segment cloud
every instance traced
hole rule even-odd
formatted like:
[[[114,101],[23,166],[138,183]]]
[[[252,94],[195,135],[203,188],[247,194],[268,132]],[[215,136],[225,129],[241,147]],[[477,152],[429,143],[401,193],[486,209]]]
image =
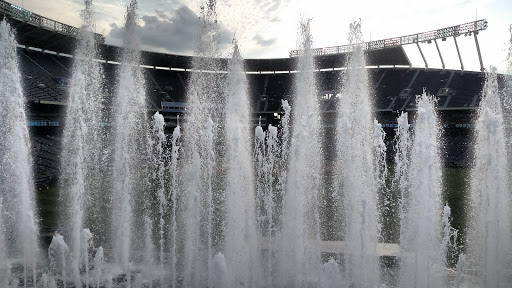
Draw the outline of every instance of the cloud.
[[[51,19],[60,22],[64,23],[71,26],[80,27],[81,20],[80,17],[80,12],[83,8],[83,1],[79,0],[64,0],[42,1],[33,1],[11,0],[6,0],[13,4],[28,10],[32,12]]]
[[[258,34],[252,38],[258,45],[263,46],[271,46],[275,43],[277,39],[275,38],[268,39],[264,39],[260,34]]]
[[[315,47],[324,47],[347,44],[348,23],[361,17],[366,41],[411,34],[473,21],[478,11],[478,18],[489,19],[489,28],[479,35],[481,50],[485,65],[497,63],[504,57],[504,52],[509,40],[509,15],[512,7],[509,0],[430,0],[429,5],[416,5],[415,1],[401,0],[376,1],[372,0],[358,0],[348,7],[343,1],[335,0],[217,0],[217,14],[221,29],[222,43],[229,43],[235,35],[245,57],[249,58],[286,57],[291,49],[296,49],[298,21],[301,15],[313,19],[312,30]],[[198,17],[199,8],[206,0],[153,0],[138,2],[141,16],[140,28],[142,48],[153,51],[190,55],[194,52],[201,22]],[[124,15],[129,0],[93,0],[96,12],[96,31],[106,36],[106,44],[122,45],[122,30]],[[84,5],[83,0],[7,0],[9,2],[44,16],[76,27],[80,26],[80,13]],[[465,62],[475,59],[479,67],[477,54],[471,50],[471,59]],[[464,44],[461,39],[459,47],[465,50]],[[472,48],[475,42],[468,41]],[[381,15],[387,15],[384,22]],[[459,63],[456,55],[455,62]]]
[[[198,15],[186,6],[182,5],[180,7],[170,12],[165,12],[158,9],[155,11],[155,15],[144,15],[141,19],[142,24],[138,30],[143,48],[152,51],[173,53],[180,54],[191,54],[195,49],[201,26],[201,20]],[[110,24],[111,30],[106,39],[111,43],[122,43],[124,29],[116,24]],[[231,42],[232,34],[227,28],[220,26],[220,32],[221,44],[226,44]]]
[[[242,51],[245,57],[250,58],[273,57],[287,57],[289,52],[290,41],[294,42],[297,21],[291,19],[289,9],[295,7],[296,0],[251,0],[247,1],[223,0],[217,0],[217,10],[219,22],[224,24],[228,27],[230,31],[235,31],[235,35],[239,44],[243,44]],[[292,26],[291,30],[288,26]]]

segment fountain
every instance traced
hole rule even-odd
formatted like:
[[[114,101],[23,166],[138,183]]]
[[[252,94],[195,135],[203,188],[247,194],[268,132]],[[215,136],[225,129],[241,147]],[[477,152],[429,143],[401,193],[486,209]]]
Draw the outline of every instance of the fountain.
[[[450,208],[442,200],[440,145],[441,129],[436,111],[436,97],[424,94],[417,97],[414,125],[410,124],[407,112],[399,115],[395,141],[394,175],[387,175],[385,133],[373,116],[360,20],[351,24],[349,38],[352,47],[342,79],[337,111],[335,144],[337,148],[334,174],[325,188],[322,167],[322,125],[316,89],[310,20],[301,21],[299,37],[303,53],[298,59],[292,106],[284,99],[279,126],[256,125],[253,138],[248,88],[241,48],[234,40],[228,67],[221,66],[216,0],[208,0],[201,10],[202,25],[192,65],[194,70],[207,72],[190,74],[186,115],[170,135],[165,135],[165,117],[157,112],[150,116],[146,109],[145,88],[137,31],[138,23],[137,0],[132,0],[127,8],[124,43],[113,111],[107,114],[103,92],[103,68],[94,59],[98,57],[95,39],[92,0],[85,0],[80,38],[75,55],[63,137],[59,228],[48,249],[48,264],[38,251],[37,236],[38,227],[34,207],[29,141],[14,36],[5,20],[0,25],[0,118],[3,124],[0,129],[0,287],[364,287],[394,286],[403,287],[505,287],[510,280],[511,244],[510,203],[506,138],[502,105],[495,72],[488,73],[478,119],[474,167],[471,186],[471,205],[467,212],[471,220],[465,252],[458,255],[456,271],[449,275],[446,259],[456,233],[450,226]],[[397,267],[387,267],[380,262],[385,205],[378,203],[387,192],[386,181],[392,177],[398,198],[399,221]],[[335,228],[328,233],[321,233],[324,225]]]
[[[270,124],[265,132],[260,123],[255,130],[255,147],[256,183],[256,197],[257,201],[256,216],[258,220],[259,228],[262,237],[260,244],[266,255],[262,259],[263,278],[264,286],[271,287],[274,282],[273,280],[275,263],[275,258],[273,253],[278,247],[274,239],[279,229],[281,221],[280,212],[282,208],[282,202],[285,185],[287,181],[287,172],[284,168],[287,163],[289,144],[289,124],[291,108],[286,100],[282,100],[282,105],[284,113],[281,120],[282,134],[280,140],[278,136],[278,129]]]
[[[347,65],[348,69],[345,74],[340,100],[343,105],[338,105],[337,134],[337,152],[336,183],[339,195],[336,208],[340,210],[344,218],[343,225],[344,240],[350,253],[347,257],[345,268],[347,285],[354,285],[358,287],[375,287],[379,281],[378,260],[376,249],[380,231],[380,226],[377,208],[377,200],[379,185],[379,176],[374,174],[380,171],[372,169],[376,164],[382,162],[382,154],[375,151],[379,149],[381,141],[375,141],[375,136],[380,129],[373,121],[367,72],[365,68],[365,58],[362,45],[363,41],[360,20],[350,24],[349,42],[353,45],[354,50],[350,56]]]
[[[288,154],[289,160],[287,167],[287,178],[282,191],[283,195],[282,203],[281,230],[277,237],[280,242],[277,247],[277,277],[276,286],[285,287],[306,287],[319,281],[319,263],[321,262],[319,209],[320,175],[321,146],[319,141],[320,125],[320,119],[318,99],[309,95],[316,95],[316,85],[313,72],[314,68],[312,49],[311,20],[303,20],[300,24],[300,37],[304,55],[298,60],[298,72],[295,88],[295,99],[294,106],[291,112],[291,120],[294,125],[291,135]]]
[[[408,171],[405,179],[406,183],[400,188],[404,192],[401,196],[401,220],[400,240],[401,258],[399,287],[441,287],[442,274],[445,264],[442,259],[441,234],[441,224],[442,216],[439,212],[441,208],[441,167],[439,153],[439,137],[440,131],[435,109],[435,100],[433,96],[424,94],[416,100],[418,109],[415,124],[410,163],[397,165],[403,167],[408,164]],[[399,125],[403,125],[406,131],[409,124],[404,121],[399,121]],[[405,141],[402,146],[406,150],[409,146]],[[403,155],[406,151],[401,151],[398,153]],[[401,118],[407,119],[405,113]],[[407,136],[407,132],[399,136]]]
[[[23,287],[35,286],[37,274],[36,268],[39,257],[38,236],[38,225],[34,205],[34,190],[32,170],[32,162],[30,152],[30,142],[24,103],[23,91],[16,49],[16,43],[14,33],[5,19],[0,24],[0,118],[3,123],[0,128],[0,275],[5,276],[0,279],[0,283],[6,288],[13,267],[21,268],[22,274],[19,278]]]
[[[115,261],[123,272],[129,275],[131,257],[140,257],[140,255],[132,255],[132,251],[144,251],[144,237],[134,237],[132,233],[136,231],[144,231],[145,222],[144,211],[139,211],[146,205],[139,205],[145,202],[145,181],[144,168],[148,158],[146,149],[147,143],[145,135],[148,128],[146,121],[145,86],[141,68],[137,66],[140,62],[139,40],[135,30],[138,24],[137,1],[133,0],[127,8],[124,43],[124,49],[121,56],[121,63],[117,93],[114,103],[114,123],[113,140],[114,144],[112,182],[112,251]],[[130,277],[125,278],[129,285]]]
[[[102,241],[101,237],[106,233],[105,225],[108,219],[103,212],[108,205],[108,198],[103,191],[103,179],[102,175],[105,171],[104,154],[97,151],[107,151],[102,137],[104,127],[100,125],[103,121],[102,109],[103,101],[103,70],[101,64],[93,60],[98,59],[97,46],[94,35],[94,26],[92,1],[85,1],[85,7],[82,13],[82,23],[80,39],[76,49],[73,67],[74,72],[70,81],[69,93],[63,137],[60,185],[60,209],[61,217],[59,225],[70,249],[71,261],[71,277],[75,283],[80,283],[81,279],[80,274],[88,268],[83,262],[87,257],[88,253],[87,246],[83,246],[82,239],[85,227],[91,228],[97,236],[98,244]]]
[[[253,170],[251,165],[245,165],[252,162],[250,135],[251,128],[250,121],[249,98],[247,94],[247,87],[242,59],[237,45],[235,44],[233,55],[230,62],[226,88],[225,123],[226,143],[227,141],[226,158],[227,172],[225,193],[226,220],[224,251],[227,269],[230,273],[225,276],[227,281],[220,286],[214,287],[233,287],[239,285],[250,287],[258,287],[261,278],[258,236],[255,213],[255,198],[246,195],[255,195],[253,184]]]
[[[223,171],[224,168],[219,158],[224,152],[219,143],[223,143],[221,131],[225,100],[221,91],[224,86],[224,80],[213,73],[193,73],[188,83],[187,102],[189,106],[183,128],[187,132],[183,139],[183,160],[181,185],[182,191],[180,195],[183,207],[177,207],[183,212],[181,234],[185,236],[180,240],[183,251],[178,257],[183,259],[179,266],[183,267],[183,286],[188,287],[212,287],[215,276],[213,266],[216,262],[215,267],[223,266],[223,256],[217,253],[221,251],[220,244],[224,229],[219,209],[224,204],[225,196],[216,192],[220,189],[222,173],[214,174],[215,171]],[[195,54],[199,57],[193,59],[192,67],[196,70],[218,71],[222,69],[216,58],[220,57],[219,46],[219,28],[216,18],[215,1],[211,0],[201,8],[201,17],[202,25]]]
[[[510,272],[508,268],[512,260],[510,252],[512,243],[511,234],[511,214],[508,165],[506,143],[502,107],[501,93],[498,89],[497,78],[495,68],[491,67],[491,71],[486,76],[486,80],[483,91],[483,98],[480,106],[476,129],[475,163],[473,168],[470,197],[471,221],[468,240],[467,265],[478,272],[476,284],[485,287],[506,287],[510,282]]]

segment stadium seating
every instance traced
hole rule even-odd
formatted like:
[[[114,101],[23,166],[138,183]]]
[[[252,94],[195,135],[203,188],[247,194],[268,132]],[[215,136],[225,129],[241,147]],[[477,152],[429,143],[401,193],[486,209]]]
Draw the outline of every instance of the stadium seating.
[[[31,52],[23,51],[19,53],[23,79],[25,86],[25,92],[29,100],[39,101],[42,100],[57,101],[62,102],[64,99],[64,94],[62,89],[58,89],[56,82],[52,79],[57,78],[46,69],[47,65],[43,66],[31,57],[37,58],[48,57],[46,56],[40,56],[41,53],[37,52]]]
[[[185,91],[188,79],[188,72],[180,71],[161,70],[157,69],[153,69],[149,71],[158,85],[161,91],[159,92],[164,92],[169,99],[166,100],[171,100],[174,102],[185,102]]]
[[[58,174],[59,168],[59,158],[60,150],[59,145],[61,140],[54,137],[55,136],[45,135],[40,136],[35,134],[32,138],[32,152],[34,164],[34,174],[35,182],[39,184],[40,183],[50,182],[56,179]]]
[[[476,109],[481,97],[481,92],[485,78],[482,73],[404,68],[373,68],[367,70],[374,109],[383,113],[394,113],[398,110],[415,110],[415,96],[421,94],[424,87],[429,94],[437,95],[439,109]],[[23,49],[19,49],[19,57],[26,97],[31,102],[49,101],[66,102],[73,62],[73,58]],[[260,116],[264,125],[270,123],[277,125],[278,118],[273,113],[281,113],[281,99],[288,99],[293,108],[297,73],[263,73],[247,73],[248,92],[252,109],[255,113],[253,124],[257,124]],[[162,101],[175,102],[186,102],[186,92],[191,75],[196,72],[145,68],[144,71],[149,110],[159,110]],[[59,154],[57,132],[51,135],[36,133],[33,147],[35,179],[39,183],[53,181],[58,174]],[[454,132],[447,133],[443,152],[445,164],[454,167],[467,167],[471,162],[471,152],[467,147],[471,128],[453,128]],[[341,91],[343,70],[324,70],[315,72],[318,95],[310,95],[319,98],[320,111],[334,112],[339,98],[334,96]],[[119,65],[110,63],[102,63],[105,82],[104,88],[105,106],[112,106],[118,79]],[[335,148],[332,144],[333,126],[326,125],[324,131],[327,139],[324,143],[325,156],[327,160],[335,160]],[[30,120],[57,123],[55,119],[56,115],[48,116],[46,112],[30,114]],[[386,143],[392,156],[393,140],[389,138]],[[449,121],[463,123],[468,116],[463,115],[461,119],[455,118]],[[393,127],[385,127],[386,132],[393,134]],[[331,118],[322,119],[323,123],[334,122]],[[225,77],[225,74],[216,74],[211,77]],[[500,77],[500,83],[503,87],[504,80]],[[395,119],[395,113],[387,118]],[[33,126],[33,130],[42,129]],[[326,97],[321,94],[331,95]]]
[[[249,87],[248,89],[250,97],[250,102],[252,106],[254,111],[265,112],[265,104],[268,96],[266,91],[266,87],[265,83],[267,83],[269,75],[263,74],[247,74],[247,82]]]
[[[429,94],[437,95],[438,91],[447,85],[451,92],[451,97],[440,95],[438,104],[441,109],[449,98],[448,107],[469,107],[474,104],[478,104],[478,97],[475,98],[474,91],[480,91],[483,84],[484,79],[479,73],[468,73],[455,72],[449,84],[451,72],[446,72],[435,70],[421,70],[404,68],[368,69],[371,93],[374,97],[374,108],[378,110],[387,110],[414,109],[415,103],[415,96],[421,94],[424,87]],[[20,50],[20,59],[26,92],[28,99],[36,101],[45,100],[64,102],[72,68],[72,58],[41,53],[36,51]],[[267,112],[280,110],[280,100],[287,97],[292,103],[294,91],[294,80],[297,74],[279,73],[264,73],[260,74],[247,74],[250,98],[254,111]],[[195,72],[153,69],[144,69],[149,105],[153,108],[158,108],[160,101],[164,100],[182,102],[186,101],[186,91],[190,75]],[[341,73],[338,69],[333,71],[321,71],[315,73],[318,91],[341,91]],[[112,97],[117,83],[117,72],[119,65],[111,64],[103,64],[106,84],[105,89],[107,104],[112,104]],[[321,110],[330,110],[334,109],[333,101],[321,104]]]
[[[414,80],[411,86],[409,94],[411,96],[408,100],[406,107],[406,109],[415,109],[416,105],[416,101],[417,95],[422,95],[424,90],[428,94],[436,96],[440,89],[445,87],[451,74],[443,71],[429,70],[425,71],[420,71],[417,76]],[[447,96],[438,97],[438,107],[443,107],[444,102],[447,98]]]
[[[478,97],[482,90],[485,79],[482,75],[474,73],[455,73],[452,80],[450,84],[450,88],[453,89],[453,95],[450,100],[447,107],[453,108],[462,107],[476,107],[479,103],[479,97]],[[475,92],[479,94],[475,95]],[[475,102],[473,106],[473,101]]]
[[[389,109],[396,110],[400,109],[405,102],[408,96],[400,96],[401,91],[407,88],[413,78],[416,71],[408,69],[387,69],[386,73],[380,83],[376,89],[377,99],[379,99],[376,105],[377,109]]]

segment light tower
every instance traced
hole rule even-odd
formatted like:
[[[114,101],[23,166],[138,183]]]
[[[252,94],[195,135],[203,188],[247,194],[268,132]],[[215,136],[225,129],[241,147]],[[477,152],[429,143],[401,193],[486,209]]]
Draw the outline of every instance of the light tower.
[[[453,38],[462,70],[465,70],[457,40],[457,37],[464,35],[465,36],[473,36],[474,38],[480,64],[480,69],[483,73],[485,71],[477,36],[479,32],[488,28],[488,21],[484,19],[475,21],[453,26],[415,34],[367,42],[363,43],[363,49],[368,51],[371,50],[378,50],[402,46],[415,43],[421,55],[425,65],[425,70],[429,67],[426,59],[420,46],[420,43],[425,43],[430,44],[434,41],[444,70],[444,61],[438,45],[437,40],[445,41],[449,38]],[[350,53],[353,49],[352,45],[343,45],[339,46],[319,48],[312,49],[312,54],[318,56],[332,54]],[[290,53],[290,57],[297,57],[302,55],[303,51],[299,50],[292,50]],[[511,33],[512,31],[512,24],[511,26]]]

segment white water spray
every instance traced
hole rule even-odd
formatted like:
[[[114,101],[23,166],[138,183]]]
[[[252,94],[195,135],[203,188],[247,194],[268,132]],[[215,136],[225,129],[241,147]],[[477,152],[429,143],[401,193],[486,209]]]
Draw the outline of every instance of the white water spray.
[[[105,171],[101,151],[106,151],[102,137],[102,115],[103,95],[102,91],[103,79],[103,70],[101,64],[94,60],[98,58],[96,39],[94,33],[95,23],[93,19],[94,12],[91,0],[86,0],[84,9],[81,14],[82,18],[82,26],[80,30],[80,37],[75,54],[67,104],[61,158],[60,195],[59,202],[61,210],[59,225],[66,234],[72,258],[71,269],[75,283],[80,286],[80,272],[88,268],[83,266],[82,259],[81,241],[84,225],[90,224],[93,231],[103,239],[107,233],[106,224],[109,220],[105,209],[108,205],[109,200],[108,193],[102,185]]]
[[[127,276],[128,286],[130,285],[130,255],[132,250],[142,249],[144,245],[144,237],[132,237],[132,230],[143,231],[144,226],[142,212],[136,209],[135,203],[142,200],[144,184],[144,176],[141,172],[140,166],[147,162],[145,137],[147,129],[145,86],[141,68],[139,67],[140,61],[139,41],[136,32],[136,28],[138,24],[137,1],[133,0],[127,9],[124,42],[124,47],[121,57],[121,65],[119,75],[119,84],[115,100],[114,121],[114,151],[113,169],[112,228],[113,254],[115,261]]]
[[[378,257],[376,253],[376,248],[380,230],[377,208],[378,175],[374,175],[376,171],[381,171],[382,167],[374,167],[380,163],[376,158],[380,140],[376,142],[375,131],[367,72],[365,68],[365,58],[362,45],[363,41],[360,21],[350,24],[349,42],[353,45],[353,50],[347,63],[348,68],[343,80],[343,86],[340,96],[338,111],[336,143],[337,147],[336,186],[342,203],[335,203],[344,216],[344,236],[348,251],[345,275],[349,285],[354,285],[360,287],[373,287],[377,285],[379,279],[378,268]]]
[[[283,199],[282,225],[280,238],[281,242],[278,251],[277,266],[279,278],[278,286],[308,287],[310,281],[317,282],[321,259],[320,242],[320,223],[318,211],[319,207],[320,173],[321,147],[319,140],[320,122],[318,99],[312,96],[317,94],[313,71],[315,67],[312,52],[312,38],[310,30],[310,19],[300,23],[302,43],[305,53],[298,61],[298,72],[295,93],[295,104],[292,117],[293,129],[290,145],[288,171],[285,193]]]
[[[468,240],[469,247],[467,257],[469,267],[481,270],[478,286],[486,287],[505,287],[510,284],[510,273],[509,269],[511,262],[510,252],[512,247],[511,228],[511,203],[509,174],[507,173],[509,165],[507,155],[510,155],[506,149],[502,106],[495,68],[491,67],[491,72],[486,75],[486,80],[483,91],[483,97],[480,106],[476,129],[475,164],[472,172],[470,198],[471,204],[468,217],[471,221]]]
[[[224,121],[223,110],[217,108],[225,106],[224,96],[221,92],[224,85],[223,79],[214,73],[193,73],[188,83],[187,100],[189,106],[186,112],[186,119],[183,128],[187,133],[183,140],[184,154],[184,183],[188,183],[183,187],[184,223],[184,265],[183,286],[188,287],[211,286],[214,276],[211,269],[213,257],[219,249],[221,239],[224,232],[219,220],[221,216],[215,211],[216,203],[222,203],[224,197],[217,186],[220,182],[221,175],[216,168],[220,166],[222,162],[217,159],[218,155],[223,153],[224,148],[219,144],[223,135],[218,131]],[[215,7],[216,1],[210,0],[202,6],[201,15],[202,25],[195,53],[196,57],[192,63],[193,70],[221,71],[220,63],[216,60],[219,56],[219,25],[217,21]]]
[[[396,130],[395,143],[396,141],[395,150],[396,152],[394,161],[395,163],[395,174],[393,180],[393,186],[397,188],[399,192],[399,196],[398,203],[400,223],[399,238],[399,243],[405,243],[405,227],[406,207],[406,203],[409,197],[408,174],[410,162],[410,148],[411,144],[410,135],[410,125],[408,121],[408,113],[402,113],[397,120],[398,124],[398,128]],[[400,247],[402,254],[404,252],[402,244]]]
[[[231,277],[229,287],[241,285],[245,287],[260,287],[258,282],[261,278],[260,267],[260,250],[256,225],[254,179],[252,165],[246,165],[252,163],[250,149],[250,121],[249,98],[247,92],[247,84],[243,64],[243,59],[235,43],[233,55],[230,62],[226,91],[225,119],[227,148],[226,153],[227,168],[226,199],[226,225],[224,249],[224,254]]]
[[[68,268],[67,266],[69,254],[69,249],[62,236],[57,233],[56,232],[52,239],[52,241],[48,249],[49,266],[49,270],[53,278],[60,279],[62,284],[66,288],[66,284],[68,280],[67,273]]]
[[[445,262],[439,249],[442,244],[441,233],[442,225],[441,202],[442,192],[441,181],[442,177],[439,153],[439,145],[440,129],[435,109],[436,103],[434,97],[425,93],[417,99],[418,113],[416,117],[414,139],[408,177],[409,193],[404,198],[408,213],[404,216],[405,224],[401,228],[401,245],[400,287],[441,287]]]
[[[0,118],[0,130],[0,254],[5,257],[0,258],[0,272],[8,276],[12,259],[21,259],[23,274],[19,279],[23,279],[24,287],[28,287],[30,282],[35,286],[36,280],[36,266],[39,253],[37,247],[38,224],[34,206],[34,192],[29,133],[26,122],[25,101],[23,93],[21,77],[16,50],[16,43],[14,33],[5,19],[0,22]]]
[[[179,117],[178,119],[178,123],[173,132],[171,140],[172,145],[171,148],[171,157],[170,168],[171,180],[170,184],[171,202],[172,207],[171,214],[171,218],[170,245],[171,277],[171,287],[174,288],[176,287],[177,277],[178,273],[177,268],[178,255],[177,254],[177,232],[178,226],[177,215],[178,203],[177,205],[178,183],[178,172],[177,165],[179,154],[180,148],[181,128],[179,124]]]

